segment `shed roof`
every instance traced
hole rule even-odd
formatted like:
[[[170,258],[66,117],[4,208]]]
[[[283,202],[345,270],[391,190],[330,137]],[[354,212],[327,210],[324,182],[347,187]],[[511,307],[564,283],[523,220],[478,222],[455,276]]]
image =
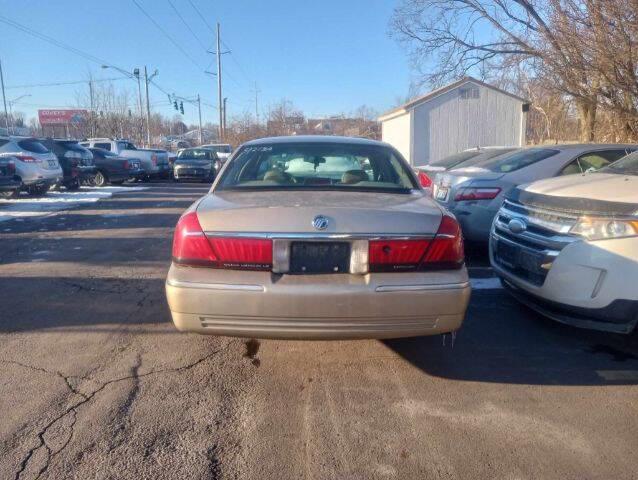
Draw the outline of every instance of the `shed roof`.
[[[447,92],[462,86],[467,83],[474,83],[493,90],[518,100],[522,103],[529,103],[529,101],[521,97],[494,86],[481,81],[469,76],[467,76],[457,81],[432,91],[419,97],[413,99],[402,105],[384,113],[378,117],[378,121],[383,121],[392,117],[398,114],[404,113]]]

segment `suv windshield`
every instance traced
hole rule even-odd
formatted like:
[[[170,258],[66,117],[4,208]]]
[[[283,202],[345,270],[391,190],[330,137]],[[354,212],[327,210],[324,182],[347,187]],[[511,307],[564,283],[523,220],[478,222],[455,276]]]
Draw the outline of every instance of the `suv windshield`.
[[[233,160],[231,166],[225,172],[217,188],[222,189],[327,189],[375,191],[385,191],[405,193],[417,188],[413,178],[402,159],[398,158],[391,149],[383,146],[368,145],[317,143],[277,143],[245,146]]]
[[[181,160],[209,160],[211,161],[216,159],[216,156],[212,149],[186,149],[181,151],[177,155],[177,163]]]
[[[638,175],[638,152],[634,152],[615,162],[607,166],[596,171],[596,173],[610,173],[626,175]]]
[[[546,159],[559,153],[559,150],[539,148],[532,148],[524,150],[502,157],[498,157],[482,162],[477,163],[476,166],[493,172],[504,173],[515,171],[533,164],[539,161]]]

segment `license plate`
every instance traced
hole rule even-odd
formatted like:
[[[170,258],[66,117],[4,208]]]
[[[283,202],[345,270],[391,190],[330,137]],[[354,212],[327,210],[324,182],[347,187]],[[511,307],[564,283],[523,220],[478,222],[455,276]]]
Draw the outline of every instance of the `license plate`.
[[[498,260],[509,268],[521,268],[533,273],[541,273],[540,264],[540,255],[508,244],[503,242],[498,242],[496,251]]]
[[[445,201],[448,195],[449,189],[448,187],[438,187],[437,189],[435,198],[436,200]]]
[[[519,261],[519,249],[508,244],[501,242],[497,242],[496,255],[499,261],[510,268],[514,268],[518,265]]]
[[[290,256],[290,273],[297,274],[328,273],[348,273],[350,260],[350,244],[347,242],[292,242]]]

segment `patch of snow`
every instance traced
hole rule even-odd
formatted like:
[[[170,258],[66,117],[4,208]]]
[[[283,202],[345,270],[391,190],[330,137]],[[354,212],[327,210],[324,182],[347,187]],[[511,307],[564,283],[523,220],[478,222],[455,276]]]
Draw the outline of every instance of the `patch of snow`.
[[[148,190],[151,187],[138,186],[134,186],[129,187],[125,186],[109,186],[105,187],[81,187],[81,192],[98,192],[119,193],[132,192]]]
[[[91,203],[96,202],[102,199],[109,198],[115,193],[120,193],[146,190],[150,187],[136,187],[111,186],[102,188],[94,187],[83,187],[78,191],[71,192],[67,191],[50,191],[45,195],[41,197],[34,197],[27,195],[24,191],[18,198],[4,199],[0,199],[0,222],[12,219],[19,221],[23,221],[23,217],[37,217],[50,215],[58,211],[67,209],[83,203]]]
[[[479,290],[486,289],[484,290],[495,289],[501,289],[502,287],[500,279],[495,277],[489,278],[470,278],[471,288],[474,290]]]

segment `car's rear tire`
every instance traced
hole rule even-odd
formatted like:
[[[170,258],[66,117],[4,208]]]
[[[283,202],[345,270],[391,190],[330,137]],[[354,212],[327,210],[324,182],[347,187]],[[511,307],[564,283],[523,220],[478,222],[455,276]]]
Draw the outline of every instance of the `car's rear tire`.
[[[108,183],[108,179],[106,175],[102,172],[98,170],[93,178],[93,184],[97,187],[104,187]]]

